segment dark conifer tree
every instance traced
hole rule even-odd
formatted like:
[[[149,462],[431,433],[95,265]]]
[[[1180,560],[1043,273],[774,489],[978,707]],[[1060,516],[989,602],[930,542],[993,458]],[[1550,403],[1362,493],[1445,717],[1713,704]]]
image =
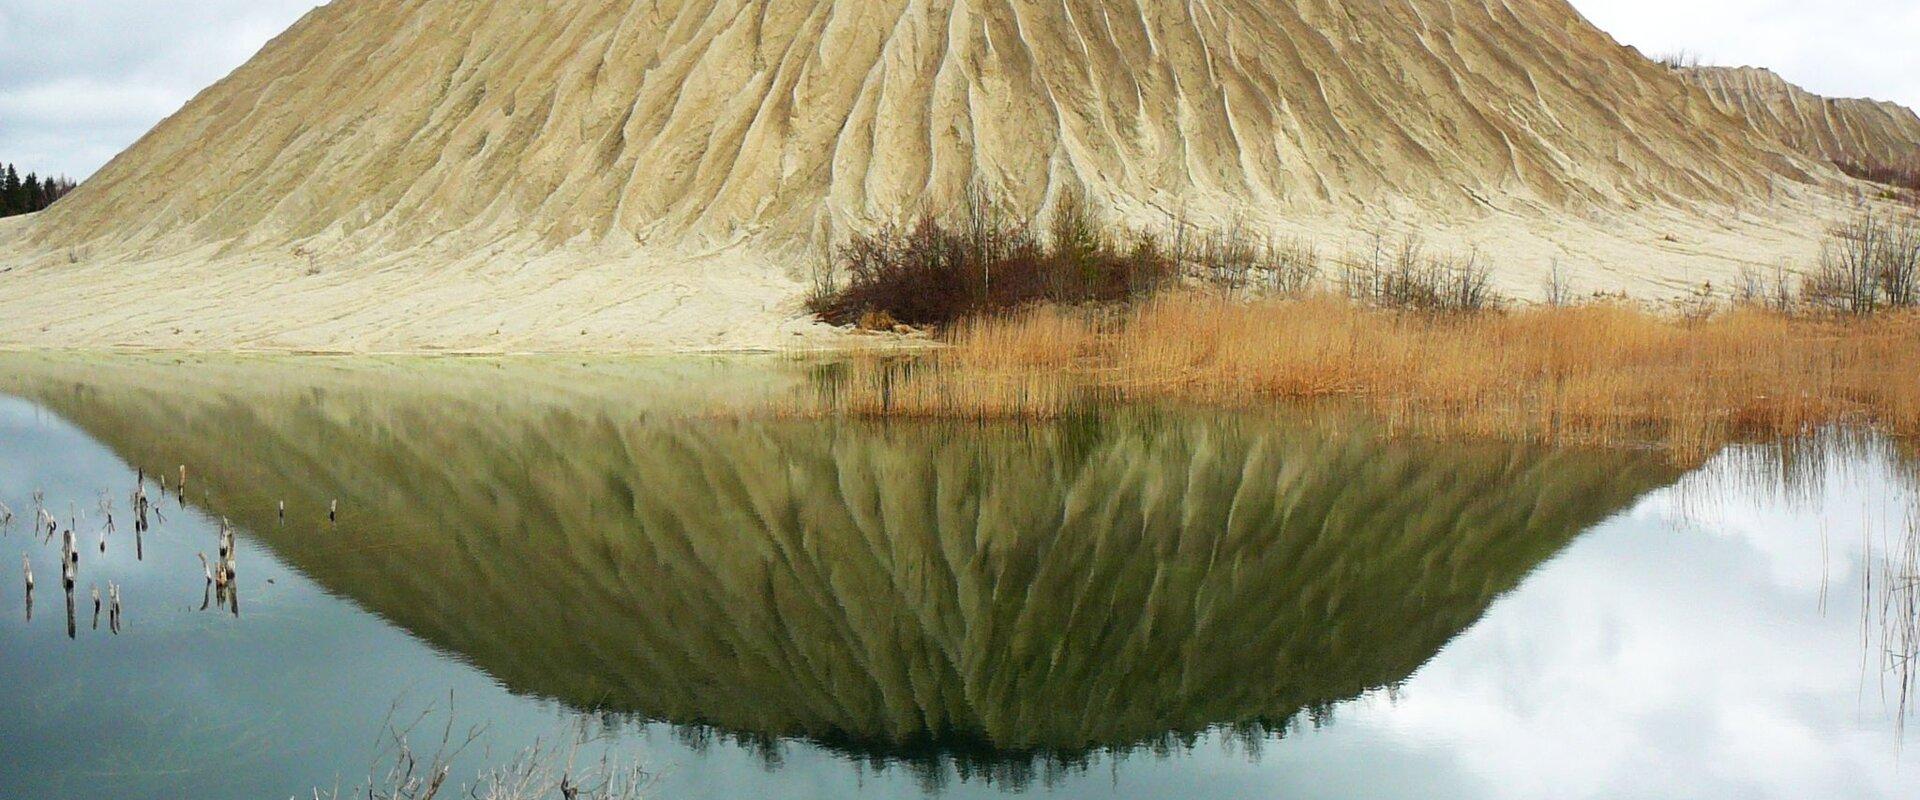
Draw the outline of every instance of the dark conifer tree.
[[[23,180],[13,164],[0,165],[0,217],[31,213],[45,209],[77,186],[72,180],[50,176],[43,178],[34,173],[29,173]]]
[[[9,164],[0,172],[0,215],[9,216],[20,213],[24,213],[24,204],[20,198],[22,186],[17,172],[13,166]]]

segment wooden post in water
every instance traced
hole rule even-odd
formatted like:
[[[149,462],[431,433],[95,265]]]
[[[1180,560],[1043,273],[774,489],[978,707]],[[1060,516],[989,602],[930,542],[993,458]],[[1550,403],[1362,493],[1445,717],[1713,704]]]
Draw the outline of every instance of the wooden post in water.
[[[69,529],[64,533],[62,541],[61,573],[64,590],[70,595],[74,590],[79,559],[73,531]]]
[[[221,524],[219,535],[218,564],[216,566],[223,576],[222,584],[231,585],[237,572],[236,565],[236,542],[234,533],[229,521],[223,518]]]
[[[32,622],[33,615],[35,580],[32,568],[30,555],[23,553],[23,567],[25,575],[25,588],[24,599],[26,620]]]
[[[101,593],[96,583],[91,589],[91,597],[93,604],[92,629],[98,630],[100,614],[102,609]]]

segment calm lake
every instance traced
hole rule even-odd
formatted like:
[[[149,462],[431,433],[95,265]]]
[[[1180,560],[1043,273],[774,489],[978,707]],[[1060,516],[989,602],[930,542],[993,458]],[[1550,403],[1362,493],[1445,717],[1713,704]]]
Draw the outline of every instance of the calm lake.
[[[1790,447],[1736,447],[1694,466],[1651,452],[1398,440],[1339,415],[1125,410],[1042,424],[822,421],[748,411],[814,388],[823,369],[767,358],[633,361],[244,359],[0,355],[0,599],[0,798],[287,798],[358,787],[391,760],[391,730],[412,721],[416,749],[474,739],[452,759],[454,780],[465,783],[535,744],[585,747],[642,765],[655,798],[1624,798],[1920,797],[1920,752],[1902,749],[1920,633],[1920,557],[1913,459],[1887,443],[1838,436]],[[223,518],[237,531],[237,593],[210,588],[199,556],[215,557]],[[72,611],[60,583],[62,537],[73,529],[80,551]],[[153,502],[149,529],[135,533],[133,496],[138,485]],[[119,629],[89,591],[122,595]],[[29,605],[22,559],[38,579]]]

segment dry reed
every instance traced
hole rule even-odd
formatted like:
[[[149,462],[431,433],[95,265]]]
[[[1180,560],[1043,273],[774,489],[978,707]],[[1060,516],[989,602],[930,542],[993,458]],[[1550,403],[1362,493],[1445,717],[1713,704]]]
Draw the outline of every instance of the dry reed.
[[[1397,426],[1422,431],[1580,444],[1647,444],[1693,459],[1731,440],[1796,436],[1838,423],[1870,426],[1903,438],[1920,434],[1920,314],[1901,312],[1866,318],[1794,317],[1757,308],[1734,309],[1702,320],[1679,319],[1617,304],[1527,308],[1467,315],[1376,310],[1330,295],[1240,303],[1209,293],[1183,291],[1123,309],[1037,309],[1007,317],[971,321],[946,335],[952,347],[922,360],[853,363],[829,398],[835,410],[865,416],[934,416],[968,418],[1047,418],[1060,416],[1088,398],[1230,406],[1337,399],[1366,405]]]

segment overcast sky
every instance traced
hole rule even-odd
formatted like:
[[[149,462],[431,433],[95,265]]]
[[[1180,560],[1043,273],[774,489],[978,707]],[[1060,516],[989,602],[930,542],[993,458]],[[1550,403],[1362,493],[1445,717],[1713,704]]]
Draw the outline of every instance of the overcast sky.
[[[0,159],[34,171],[86,176],[199,91],[243,62],[267,40],[317,4],[314,0],[0,0]],[[1920,0],[1572,0],[1592,20],[1623,41],[1655,55],[1684,49],[1700,54],[1711,63],[1767,65],[1819,93],[1847,96],[1871,96],[1920,106]]]

